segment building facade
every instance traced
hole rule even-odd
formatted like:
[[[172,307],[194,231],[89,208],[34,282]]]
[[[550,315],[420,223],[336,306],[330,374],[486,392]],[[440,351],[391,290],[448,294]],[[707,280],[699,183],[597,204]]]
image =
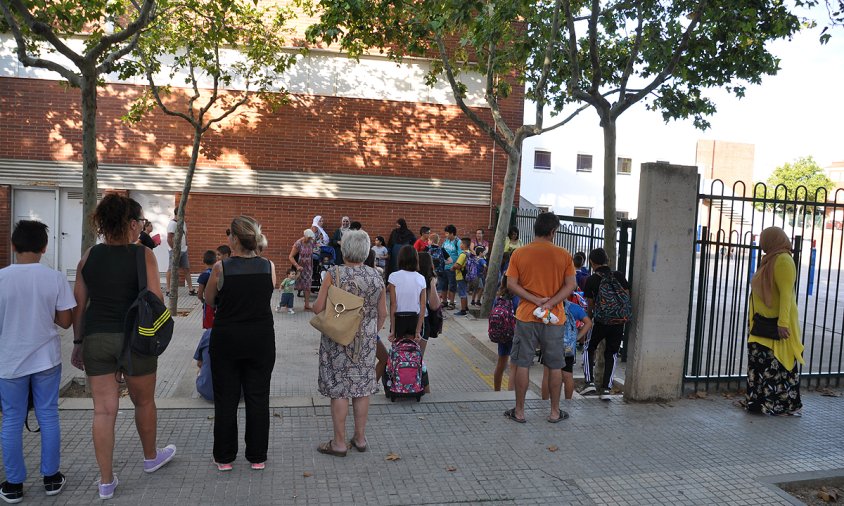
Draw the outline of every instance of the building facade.
[[[226,242],[224,232],[233,216],[244,213],[257,218],[270,242],[265,254],[282,268],[294,242],[317,214],[323,216],[328,234],[338,227],[343,215],[361,222],[371,236],[389,234],[397,218],[404,217],[415,233],[424,224],[438,231],[451,222],[465,235],[477,228],[491,232],[507,160],[500,148],[459,110],[446,82],[429,89],[422,80],[431,63],[424,59],[408,59],[400,65],[375,55],[356,62],[335,51],[314,50],[278,81],[292,93],[290,103],[273,112],[259,103],[242,110],[206,133],[186,212],[187,234],[192,272],[201,270],[201,253]],[[12,263],[9,238],[14,221],[35,217],[50,225],[50,245],[43,261],[73,278],[81,252],[81,121],[78,90],[64,86],[52,72],[24,67],[15,58],[13,39],[0,34],[0,242],[0,266]],[[144,206],[146,216],[163,237],[182,187],[190,153],[192,131],[184,121],[155,111],[135,126],[120,120],[144,88],[141,79],[124,81],[108,75],[98,97],[99,189],[125,191]],[[479,77],[464,80],[469,86],[467,101],[480,116],[491,121]],[[502,108],[508,124],[520,126],[523,114],[523,87],[517,87]],[[167,246],[156,248],[160,270],[166,270]]]

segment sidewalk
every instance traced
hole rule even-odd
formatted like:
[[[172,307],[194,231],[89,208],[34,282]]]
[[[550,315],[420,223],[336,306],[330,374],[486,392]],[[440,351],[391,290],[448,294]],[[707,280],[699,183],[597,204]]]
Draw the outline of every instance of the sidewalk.
[[[331,421],[327,405],[273,408],[269,461],[265,472],[251,471],[241,454],[232,473],[219,474],[211,463],[213,409],[159,410],[159,442],[178,445],[178,458],[154,475],[144,475],[131,409],[119,412],[114,466],[121,482],[112,504],[437,504],[490,502],[498,504],[693,504],[789,504],[762,480],[764,476],[844,468],[844,444],[840,436],[844,399],[806,394],[804,418],[770,418],[747,415],[724,398],[683,400],[668,404],[627,404],[620,400],[604,402],[582,399],[565,403],[572,418],[559,424],[546,424],[547,402],[528,400],[527,424],[519,425],[501,416],[512,400],[461,402],[405,402],[371,406],[368,429],[370,451],[337,458],[316,453],[316,444],[330,438]],[[63,440],[63,471],[69,476],[66,491],[51,499],[44,495],[38,472],[39,439],[34,433],[24,435],[30,474],[25,486],[25,504],[99,504],[94,483],[97,471],[90,442],[90,410],[62,410]],[[384,461],[389,452],[401,456],[399,461]]]
[[[317,454],[316,445],[331,438],[329,401],[316,393],[318,337],[308,323],[311,313],[276,314],[277,360],[272,382],[270,454],[266,471],[251,471],[241,453],[232,473],[220,474],[211,463],[213,407],[194,393],[192,351],[201,333],[195,299],[183,296],[179,307],[192,312],[176,319],[176,337],[160,363],[157,392],[159,411],[159,445],[174,443],[180,449],[175,461],[152,476],[144,474],[130,401],[122,398],[116,429],[115,469],[121,481],[114,504],[375,504],[396,505],[478,503],[513,504],[671,504],[791,504],[764,480],[768,476],[838,470],[844,475],[844,441],[841,437],[844,399],[804,392],[804,418],[770,418],[747,415],[722,396],[660,404],[625,403],[619,396],[608,402],[579,397],[562,404],[572,417],[558,424],[547,424],[548,401],[537,400],[535,384],[528,393],[527,424],[516,424],[501,415],[514,404],[512,392],[491,392],[491,375],[497,353],[486,337],[486,320],[448,317],[443,337],[431,341],[426,356],[435,389],[420,402],[390,402],[382,395],[374,395],[367,427],[371,451],[338,458]],[[94,483],[98,476],[90,437],[91,399],[61,399],[63,471],[69,476],[66,490],[54,499],[44,496],[38,471],[40,448],[37,434],[24,434],[29,475],[25,487],[25,504],[100,504]],[[83,374],[67,364],[63,373],[67,378]],[[534,367],[531,380],[541,379],[541,368]],[[385,461],[388,453],[400,455],[400,461]],[[351,416],[346,425],[351,436]]]

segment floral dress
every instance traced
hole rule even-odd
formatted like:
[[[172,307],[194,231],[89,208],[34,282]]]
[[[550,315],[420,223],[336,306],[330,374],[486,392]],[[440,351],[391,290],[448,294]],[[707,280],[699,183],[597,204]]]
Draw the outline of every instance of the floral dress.
[[[319,366],[318,389],[321,394],[332,399],[366,397],[378,391],[375,375],[378,301],[385,288],[384,281],[375,269],[367,266],[350,267],[346,266],[333,267],[329,272],[336,283],[338,269],[340,269],[341,288],[364,299],[364,313],[360,329],[350,346],[341,346],[322,334],[319,352]],[[357,357],[354,356],[356,347],[358,351]]]
[[[313,240],[306,243],[299,238],[294,245],[299,253],[298,263],[302,268],[296,281],[295,286],[295,290],[309,290],[311,286],[313,271],[313,255],[315,244]]]

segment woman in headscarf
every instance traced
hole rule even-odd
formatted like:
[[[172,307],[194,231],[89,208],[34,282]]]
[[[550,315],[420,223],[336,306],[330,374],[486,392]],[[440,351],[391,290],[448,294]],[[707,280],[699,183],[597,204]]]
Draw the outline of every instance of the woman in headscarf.
[[[343,264],[343,257],[341,247],[341,243],[343,235],[350,230],[351,222],[349,216],[343,216],[341,220],[341,227],[335,230],[331,240],[330,245],[334,250],[335,254],[335,263],[339,265]]]
[[[318,215],[313,218],[311,229],[315,235],[315,241],[318,246],[327,246],[330,241],[329,236],[323,228],[324,222],[322,216]]]
[[[748,341],[748,368],[746,408],[748,412],[775,415],[785,415],[800,416],[802,405],[799,388],[799,374],[798,363],[803,364],[803,346],[801,340],[795,291],[796,267],[791,254],[792,244],[783,230],[777,227],[769,227],[762,231],[760,238],[760,247],[765,254],[751,282],[751,296],[749,316],[750,334]],[[776,338],[757,335],[763,333],[759,326],[754,326],[754,314],[769,318],[776,318]]]
[[[416,239],[414,235],[407,226],[407,221],[403,218],[399,218],[396,222],[397,228],[393,229],[389,237],[387,245],[390,255],[388,275],[397,270],[399,252],[404,245],[413,245]]]

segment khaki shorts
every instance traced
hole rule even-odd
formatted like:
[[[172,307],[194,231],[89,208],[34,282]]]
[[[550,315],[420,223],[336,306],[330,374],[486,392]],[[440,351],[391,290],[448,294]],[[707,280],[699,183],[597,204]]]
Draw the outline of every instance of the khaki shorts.
[[[119,370],[128,376],[143,376],[155,373],[157,369],[157,357],[142,356],[132,352],[130,363],[126,364],[126,358],[122,356],[124,337],[123,333],[96,333],[85,336],[83,343],[83,362],[87,376],[95,376],[113,374]]]

